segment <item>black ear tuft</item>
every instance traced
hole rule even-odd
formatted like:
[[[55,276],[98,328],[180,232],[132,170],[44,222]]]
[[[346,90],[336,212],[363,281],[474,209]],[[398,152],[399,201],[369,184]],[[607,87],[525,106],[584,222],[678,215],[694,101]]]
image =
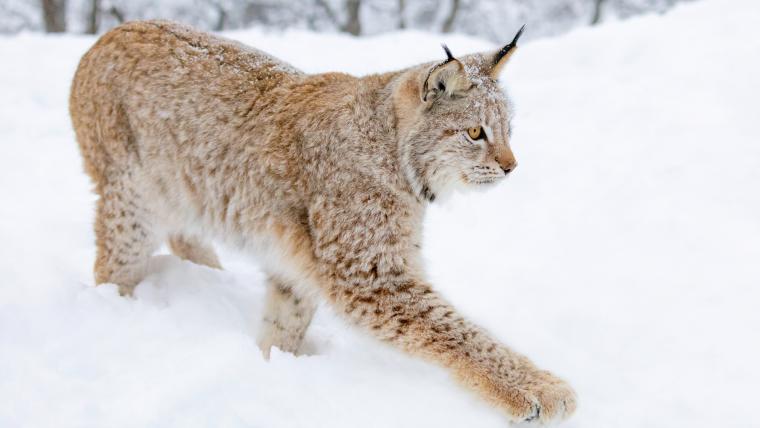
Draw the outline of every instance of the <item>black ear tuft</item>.
[[[526,24],[523,24],[513,39],[512,44],[516,45],[519,39],[524,31]]]
[[[498,65],[501,60],[506,56],[511,53],[511,52],[516,46],[519,39],[523,33],[525,28],[525,23],[519,30],[511,42],[506,45],[499,50],[494,57],[493,62],[494,66]]]
[[[443,44],[441,45],[445,52],[447,56],[446,63],[451,61],[455,59],[452,53],[446,44]]]
[[[421,88],[421,100],[426,103],[431,95],[438,97],[441,94],[448,93],[449,95],[458,90],[462,90],[467,80],[462,63],[455,58],[448,47],[444,43],[442,45],[447,57],[445,60],[435,65],[429,69]]]

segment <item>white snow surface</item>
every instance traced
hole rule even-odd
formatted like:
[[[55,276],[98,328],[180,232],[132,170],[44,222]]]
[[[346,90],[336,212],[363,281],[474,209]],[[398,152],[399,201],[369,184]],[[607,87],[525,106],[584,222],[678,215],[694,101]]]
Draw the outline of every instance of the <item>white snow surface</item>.
[[[755,0],[707,0],[675,8],[671,13],[576,31],[560,38],[524,43],[501,78],[517,108],[513,146],[520,165],[509,181],[489,191],[455,195],[445,203],[431,205],[426,223],[424,252],[431,282],[465,314],[544,367],[569,380],[579,393],[579,410],[563,427],[759,427],[760,344],[760,112],[760,4]],[[443,369],[401,354],[348,325],[323,305],[307,335],[307,355],[299,357],[276,351],[267,363],[254,343],[263,307],[264,280],[254,258],[222,250],[225,271],[210,270],[165,254],[154,257],[149,277],[138,286],[135,299],[120,298],[114,285],[93,286],[93,193],[84,172],[67,113],[68,88],[78,60],[95,39],[90,37],[26,35],[0,38],[0,361],[0,427],[506,427],[503,415],[457,385]],[[336,70],[359,74],[389,70],[443,57],[438,43],[446,41],[456,55],[496,47],[471,37],[405,32],[360,39],[300,32],[270,33],[246,31],[228,35],[276,55],[309,72]]]

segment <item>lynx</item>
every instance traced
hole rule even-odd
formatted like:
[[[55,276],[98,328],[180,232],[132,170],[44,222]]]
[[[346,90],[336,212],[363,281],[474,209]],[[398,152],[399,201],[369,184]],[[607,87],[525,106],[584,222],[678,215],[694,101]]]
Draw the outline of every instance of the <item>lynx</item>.
[[[515,49],[522,30],[500,51],[456,57],[444,46],[447,59],[392,72],[361,77],[340,73],[308,75],[263,52],[168,21],[126,23],[102,36],[81,60],[71,88],[70,111],[87,174],[92,177],[97,195],[95,283],[116,283],[127,296],[145,276],[149,257],[164,240],[178,257],[215,268],[222,267],[208,240],[223,241],[259,258],[269,278],[264,323],[257,341],[267,359],[272,345],[289,352],[298,351],[319,299],[324,299],[339,315],[380,340],[449,369],[455,378],[504,412],[510,421],[541,424],[566,418],[576,409],[575,394],[569,385],[502,344],[459,314],[426,282],[420,255],[421,229],[426,206],[455,187],[479,187],[499,182],[517,165],[509,145],[511,107],[496,78]]]

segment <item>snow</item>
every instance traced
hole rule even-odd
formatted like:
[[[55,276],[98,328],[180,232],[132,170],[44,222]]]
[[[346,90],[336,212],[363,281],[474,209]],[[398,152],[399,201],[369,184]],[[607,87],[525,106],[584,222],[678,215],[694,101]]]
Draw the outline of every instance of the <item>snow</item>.
[[[758,427],[757,405],[760,311],[760,142],[757,101],[760,91],[760,4],[753,0],[707,0],[678,7],[665,16],[649,16],[523,44],[502,76],[517,109],[513,146],[520,165],[508,182],[489,191],[455,195],[447,204],[431,206],[425,229],[425,254],[432,283],[460,310],[542,366],[568,379],[579,393],[579,411],[564,427]],[[121,298],[113,285],[93,287],[93,202],[67,115],[68,86],[79,57],[95,40],[89,37],[24,35],[0,38],[0,270],[0,427],[297,427],[506,426],[501,414],[455,384],[444,370],[394,351],[345,324],[326,307],[321,308],[307,336],[308,355],[299,357],[275,351],[270,362],[264,361],[254,342],[263,306],[263,275],[245,255],[222,251],[223,271],[213,271],[164,254],[154,257],[150,275],[137,289],[135,299]],[[297,32],[278,34],[247,31],[228,35],[269,52],[309,72],[336,70],[359,73],[388,70],[443,57],[438,43],[445,41],[456,55],[496,46],[464,36],[404,32],[362,39]]]

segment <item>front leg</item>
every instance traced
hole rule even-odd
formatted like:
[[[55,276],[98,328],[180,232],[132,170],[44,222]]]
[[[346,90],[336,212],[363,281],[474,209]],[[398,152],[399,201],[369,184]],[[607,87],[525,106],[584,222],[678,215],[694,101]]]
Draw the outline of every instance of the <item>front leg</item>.
[[[353,198],[341,197],[324,198],[313,206],[310,213],[311,236],[324,290],[337,311],[378,338],[412,354],[427,358],[451,370],[457,379],[503,410],[511,421],[543,423],[568,417],[576,407],[575,394],[568,384],[548,372],[539,369],[525,357],[498,343],[487,332],[467,321],[425,283],[419,279],[421,270],[417,252],[417,240],[421,217],[413,205],[406,204],[394,195],[376,190],[363,194],[357,193]]]
[[[488,333],[467,321],[425,284],[417,281],[405,281],[389,287],[376,288],[369,285],[346,288],[333,285],[330,301],[355,323],[364,327],[378,338],[413,354],[425,357],[452,370],[455,377],[462,383],[478,392],[488,401],[504,410],[510,419],[515,422],[532,421],[542,423],[564,419],[575,410],[575,394],[569,385],[549,372],[538,369],[530,360],[495,341]]]

